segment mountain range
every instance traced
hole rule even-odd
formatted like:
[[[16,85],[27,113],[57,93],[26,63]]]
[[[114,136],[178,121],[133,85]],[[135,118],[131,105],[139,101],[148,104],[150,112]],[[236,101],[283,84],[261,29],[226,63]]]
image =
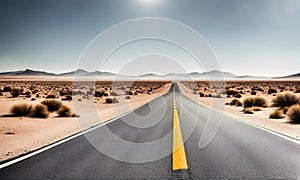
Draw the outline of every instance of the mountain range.
[[[3,76],[31,76],[54,77],[97,77],[110,79],[111,78],[124,78],[153,79],[175,79],[179,80],[188,79],[219,79],[224,77],[226,79],[269,79],[292,78],[300,78],[300,73],[292,74],[288,76],[276,77],[270,77],[256,76],[246,75],[240,76],[229,72],[225,72],[217,70],[214,70],[206,72],[198,73],[200,72],[184,73],[178,73],[180,74],[173,73],[165,75],[160,75],[152,73],[145,74],[138,76],[134,76],[122,75],[109,72],[96,71],[90,72],[82,69],[78,69],[74,71],[63,73],[58,74],[41,71],[27,69],[25,70],[5,72],[0,73],[0,77]]]

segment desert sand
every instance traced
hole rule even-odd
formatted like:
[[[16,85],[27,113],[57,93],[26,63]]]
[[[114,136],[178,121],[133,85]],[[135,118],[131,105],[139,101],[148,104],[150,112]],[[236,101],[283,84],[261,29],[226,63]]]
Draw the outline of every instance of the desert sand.
[[[135,95],[130,95],[130,99],[125,99],[129,95],[121,94],[115,97],[120,102],[113,104],[109,104],[105,103],[105,99],[113,96],[101,97],[96,97],[92,96],[88,97],[78,95],[74,97],[72,101],[63,101],[63,105],[70,107],[73,111],[81,117],[57,117],[56,112],[51,112],[48,119],[27,117],[6,117],[5,115],[9,114],[11,107],[15,104],[23,103],[25,102],[33,105],[38,104],[46,98],[40,97],[33,101],[31,98],[22,97],[15,98],[11,98],[9,92],[3,92],[3,96],[0,96],[0,122],[0,162],[34,150],[50,144],[104,122],[118,116],[142,105],[168,92],[168,91],[172,83],[165,83],[165,84],[149,93],[144,93],[140,92]],[[97,118],[87,118],[91,113],[96,111],[99,117]],[[19,86],[19,84],[8,82],[6,82],[1,84],[5,86],[9,84]],[[120,90],[116,90],[117,93],[122,91]],[[48,83],[44,85],[48,88]],[[40,89],[44,88],[42,84]],[[23,86],[27,86],[25,82]],[[30,82],[31,84],[35,82]]]
[[[225,106],[224,102],[229,103],[235,97],[224,97],[220,98],[208,97],[200,97],[198,93],[193,92],[193,89],[189,86],[187,84],[179,83],[182,93],[188,97],[196,102],[201,104],[209,108],[212,108],[213,101],[216,103],[223,103],[224,105],[223,112],[227,115],[236,119],[240,121],[255,125],[269,130],[274,131],[287,136],[295,139],[300,140],[300,124],[292,124],[287,116],[281,119],[270,119],[269,116],[271,112],[279,108],[269,106],[265,108],[261,108],[261,111],[255,111],[254,114],[247,114],[243,113],[243,107],[238,107],[226,105]],[[265,98],[270,105],[274,96],[271,94],[258,93],[257,96]],[[245,93],[239,100],[242,102],[246,98],[253,95]],[[299,93],[297,93],[299,97]]]

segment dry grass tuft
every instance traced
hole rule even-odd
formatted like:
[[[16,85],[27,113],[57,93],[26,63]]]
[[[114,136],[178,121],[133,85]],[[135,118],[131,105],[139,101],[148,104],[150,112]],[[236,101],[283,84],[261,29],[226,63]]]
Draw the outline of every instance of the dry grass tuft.
[[[44,118],[48,118],[49,114],[49,112],[47,108],[48,107],[42,104],[39,104],[35,106],[33,110],[32,115],[34,117]]]
[[[245,108],[244,111],[245,114],[254,114],[253,109],[251,108]]]
[[[11,113],[17,116],[26,116],[31,113],[32,109],[32,105],[25,103],[21,103],[23,104],[18,104],[13,106],[10,110]]]
[[[285,116],[282,110],[281,109],[278,109],[274,110],[274,111],[270,113],[269,118],[274,119],[281,119],[285,117]]]
[[[281,93],[277,95],[272,101],[273,102],[273,106],[284,108],[284,107],[288,106],[288,107],[296,104],[300,101],[299,100],[298,96],[292,93]]]
[[[72,115],[71,110],[69,107],[65,106],[62,106],[57,110],[57,115],[58,113],[59,117],[71,117]]]
[[[291,122],[298,124],[300,124],[300,105],[298,104],[291,106],[288,111],[287,114],[291,120]]]
[[[236,99],[234,99],[228,104],[231,106],[242,106],[243,104],[240,100]]]
[[[106,103],[109,104],[118,103],[119,101],[115,98],[106,98]]]
[[[50,110],[50,112],[57,111],[62,105],[62,103],[60,101],[56,100],[45,100],[41,102],[42,104],[47,106],[49,112]]]
[[[244,108],[252,107],[256,106],[257,107],[267,107],[268,105],[268,104],[265,98],[259,97],[250,97],[245,99],[244,100]]]

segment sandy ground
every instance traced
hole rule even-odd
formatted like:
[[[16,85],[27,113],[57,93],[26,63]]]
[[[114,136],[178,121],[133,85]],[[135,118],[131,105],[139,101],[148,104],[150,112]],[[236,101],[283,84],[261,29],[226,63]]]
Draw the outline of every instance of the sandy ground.
[[[193,94],[192,89],[188,88],[180,83],[179,85],[182,91],[185,95],[189,97],[193,100],[211,109],[214,103],[224,104],[223,110],[225,114],[234,118],[241,121],[268,129],[290,137],[300,140],[300,125],[294,124],[289,123],[289,120],[287,116],[282,119],[270,119],[269,114],[277,108],[273,107],[262,108],[262,111],[255,111],[254,114],[244,114],[242,111],[244,107],[237,107],[225,105],[226,102],[230,102],[233,98],[228,98],[224,99],[205,97],[201,97],[197,94]],[[271,95],[261,94],[257,95],[267,99],[271,104],[271,100],[275,97]],[[244,97],[239,99],[242,103]]]
[[[45,119],[25,117],[0,117],[0,161],[6,160],[11,158],[42,147],[55,142],[71,135],[87,129],[94,126],[118,116],[144,104],[154,99],[155,98],[164,94],[169,90],[171,84],[167,84],[155,93],[150,95],[146,94],[142,94],[134,96],[131,96],[131,99],[125,99],[125,96],[116,96],[120,103],[114,104],[105,104],[105,98],[98,98],[82,99],[81,103],[76,96],[73,101],[68,102],[64,101],[63,104],[72,108],[73,111],[81,117],[67,118],[59,118],[56,113],[51,113],[49,118]],[[17,104],[23,102],[34,104],[40,103],[41,99],[32,102],[30,99],[14,98],[8,98],[3,95],[0,99],[0,115],[10,114],[8,113],[13,104]],[[92,116],[96,114],[98,116]]]

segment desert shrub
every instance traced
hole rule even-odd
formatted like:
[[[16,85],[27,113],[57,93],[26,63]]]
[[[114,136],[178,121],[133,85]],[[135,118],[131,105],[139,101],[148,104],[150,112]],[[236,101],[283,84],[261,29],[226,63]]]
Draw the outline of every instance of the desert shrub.
[[[296,104],[300,101],[299,100],[297,96],[297,95],[290,93],[281,93],[279,94],[272,100],[273,104],[273,106],[277,106],[282,108],[288,106],[288,107]]]
[[[274,110],[274,111],[270,113],[269,118],[274,119],[281,119],[285,117],[285,116],[282,110],[281,109],[278,109]]]
[[[241,98],[243,96],[239,93],[238,93],[233,96],[233,97],[237,98]]]
[[[257,92],[255,91],[251,91],[250,95],[251,94],[252,95],[256,95]]]
[[[288,111],[287,114],[293,123],[295,123],[300,124],[300,105],[298,104],[291,106]]]
[[[10,110],[11,113],[17,116],[26,116],[31,113],[32,107],[32,105],[24,103],[20,104],[18,104],[13,106]]]
[[[62,105],[62,103],[60,101],[56,100],[45,100],[41,102],[42,104],[47,106],[49,112],[50,110],[50,112],[57,111]]]
[[[125,99],[131,99],[130,96],[126,96]]]
[[[95,92],[94,96],[97,97],[102,97],[104,94],[104,92],[100,91],[95,91]]]
[[[289,109],[289,107],[286,107],[282,108],[283,113],[286,114]]]
[[[12,89],[10,92],[13,97],[18,97],[20,94],[20,90],[18,89]]]
[[[72,91],[64,90],[60,90],[62,91],[59,91],[60,96],[72,95]]]
[[[265,99],[261,97],[250,97],[245,99],[244,100],[244,108],[253,107],[253,106],[260,107],[267,107],[268,105],[266,99]]]
[[[271,87],[268,91],[268,94],[277,93],[277,90],[272,88]]]
[[[204,97],[206,95],[202,92],[199,92],[200,97]]]
[[[26,97],[27,98],[31,98],[31,92],[27,92],[25,93]]]
[[[106,98],[106,103],[110,104],[114,103],[118,103],[118,100],[115,98]]]
[[[255,111],[261,111],[262,110],[261,107],[254,106],[253,108],[252,106],[252,110]]]
[[[58,113],[59,117],[71,117],[72,115],[71,110],[69,107],[65,106],[62,106],[57,110],[57,115]]]
[[[265,90],[261,87],[254,87],[253,86],[252,91],[259,91],[263,92]]]
[[[66,95],[65,97],[60,100],[67,101],[71,101],[72,100],[72,96],[70,95]]]
[[[103,92],[103,96],[107,97],[109,94],[107,92]]]
[[[245,114],[254,114],[253,109],[251,108],[245,108],[244,111]]]
[[[237,99],[233,99],[229,104],[229,105],[234,106],[242,106],[243,105],[242,102]]]
[[[3,96],[3,94],[1,90],[0,92],[0,96]]]
[[[56,98],[56,96],[52,94],[48,95],[47,94],[46,99],[52,99]]]
[[[42,104],[39,104],[35,106],[32,113],[32,116],[42,118],[47,118],[49,116],[49,112],[48,111],[47,106],[46,106]]]
[[[12,88],[10,86],[6,86],[3,88],[3,92],[8,92],[12,91]]]
[[[228,96],[233,95],[233,96],[239,93],[239,91],[237,90],[231,89],[227,89],[226,91],[227,95],[230,95]]]

